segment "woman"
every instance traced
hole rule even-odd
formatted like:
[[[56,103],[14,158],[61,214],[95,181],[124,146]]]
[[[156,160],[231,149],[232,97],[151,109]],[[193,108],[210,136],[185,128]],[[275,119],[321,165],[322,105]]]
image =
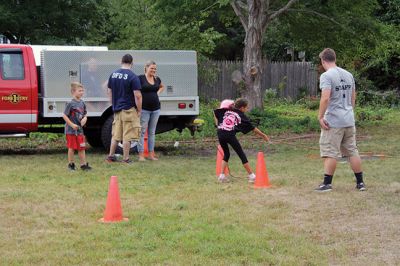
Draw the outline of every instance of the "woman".
[[[146,63],[144,70],[145,74],[139,76],[142,88],[142,102],[141,125],[141,135],[138,150],[139,148],[139,161],[145,161],[144,152],[144,138],[147,130],[148,134],[148,147],[149,155],[148,159],[153,160],[158,160],[155,156],[154,152],[155,140],[155,132],[157,124],[160,114],[160,103],[158,95],[165,89],[162,83],[160,78],[155,75],[157,67],[155,61],[150,61]]]

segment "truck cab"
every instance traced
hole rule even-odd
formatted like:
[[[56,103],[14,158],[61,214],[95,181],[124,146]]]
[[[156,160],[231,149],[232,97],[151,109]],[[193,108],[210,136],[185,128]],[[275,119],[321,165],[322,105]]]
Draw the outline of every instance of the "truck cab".
[[[29,46],[1,45],[0,54],[0,133],[5,134],[25,134],[38,130],[38,82],[35,61],[32,50]]]

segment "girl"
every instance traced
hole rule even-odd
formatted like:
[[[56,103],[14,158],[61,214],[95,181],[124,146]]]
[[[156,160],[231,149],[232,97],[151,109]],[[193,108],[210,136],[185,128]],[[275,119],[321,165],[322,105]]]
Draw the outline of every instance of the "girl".
[[[216,125],[218,129],[217,132],[219,142],[224,152],[224,157],[222,163],[221,172],[218,178],[219,182],[224,182],[228,181],[227,178],[224,174],[224,170],[228,165],[230,154],[228,144],[231,145],[240,158],[244,167],[248,174],[248,182],[254,182],[255,176],[250,167],[246,156],[236,136],[237,131],[246,134],[252,131],[254,132],[266,141],[269,141],[269,137],[257,128],[252,125],[249,118],[244,113],[248,111],[248,100],[240,98],[234,102],[231,100],[226,100],[222,101],[219,109],[214,110],[214,116]]]

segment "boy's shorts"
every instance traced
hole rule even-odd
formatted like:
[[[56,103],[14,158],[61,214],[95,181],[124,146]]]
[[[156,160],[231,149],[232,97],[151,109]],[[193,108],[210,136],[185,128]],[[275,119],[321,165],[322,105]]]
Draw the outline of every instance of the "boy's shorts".
[[[128,110],[122,110],[114,114],[114,120],[112,126],[112,139],[116,141],[126,141],[139,140],[141,127],[140,124],[140,118],[135,108],[132,108]]]
[[[67,146],[67,148],[76,150],[80,151],[81,150],[85,150],[86,148],[85,137],[84,135],[66,134]]]
[[[338,158],[345,156],[347,157],[358,156],[358,150],[356,144],[356,131],[355,127],[346,127],[344,128],[331,128],[328,130],[321,129],[321,134],[319,143],[320,145],[320,151],[321,157]]]

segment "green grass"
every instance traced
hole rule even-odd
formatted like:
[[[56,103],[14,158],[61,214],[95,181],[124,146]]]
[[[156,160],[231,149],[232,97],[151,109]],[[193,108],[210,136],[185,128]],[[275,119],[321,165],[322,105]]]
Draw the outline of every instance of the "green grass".
[[[48,140],[53,149],[41,149],[39,153],[26,155],[11,152],[12,140],[0,140],[0,147],[7,148],[7,154],[0,155],[1,172],[0,177],[0,265],[258,265],[396,265],[400,264],[398,224],[400,217],[400,180],[398,168],[399,163],[400,137],[398,133],[400,112],[394,109],[385,113],[382,120],[370,121],[359,128],[359,148],[361,152],[385,153],[386,157],[381,160],[363,160],[363,166],[368,190],[362,193],[355,191],[352,172],[346,163],[339,163],[334,179],[334,191],[324,194],[312,192],[322,179],[322,163],[318,156],[318,137],[289,141],[268,145],[248,137],[240,137],[248,155],[251,166],[255,169],[257,151],[264,150],[272,188],[256,190],[246,182],[244,171],[237,156],[233,154],[230,166],[234,177],[229,184],[217,184],[215,176],[215,142],[182,143],[175,151],[171,141],[156,145],[161,159],[156,162],[135,163],[131,166],[104,163],[104,152],[89,149],[86,156],[94,169],[90,172],[67,172],[66,167],[66,153],[60,142]],[[109,182],[111,175],[118,176],[123,213],[129,222],[111,224],[98,223],[104,212]],[[278,106],[279,114],[286,112],[287,117],[297,115],[297,111],[287,111]],[[36,143],[27,142],[30,153]],[[286,135],[274,135],[275,140],[282,140]]]

